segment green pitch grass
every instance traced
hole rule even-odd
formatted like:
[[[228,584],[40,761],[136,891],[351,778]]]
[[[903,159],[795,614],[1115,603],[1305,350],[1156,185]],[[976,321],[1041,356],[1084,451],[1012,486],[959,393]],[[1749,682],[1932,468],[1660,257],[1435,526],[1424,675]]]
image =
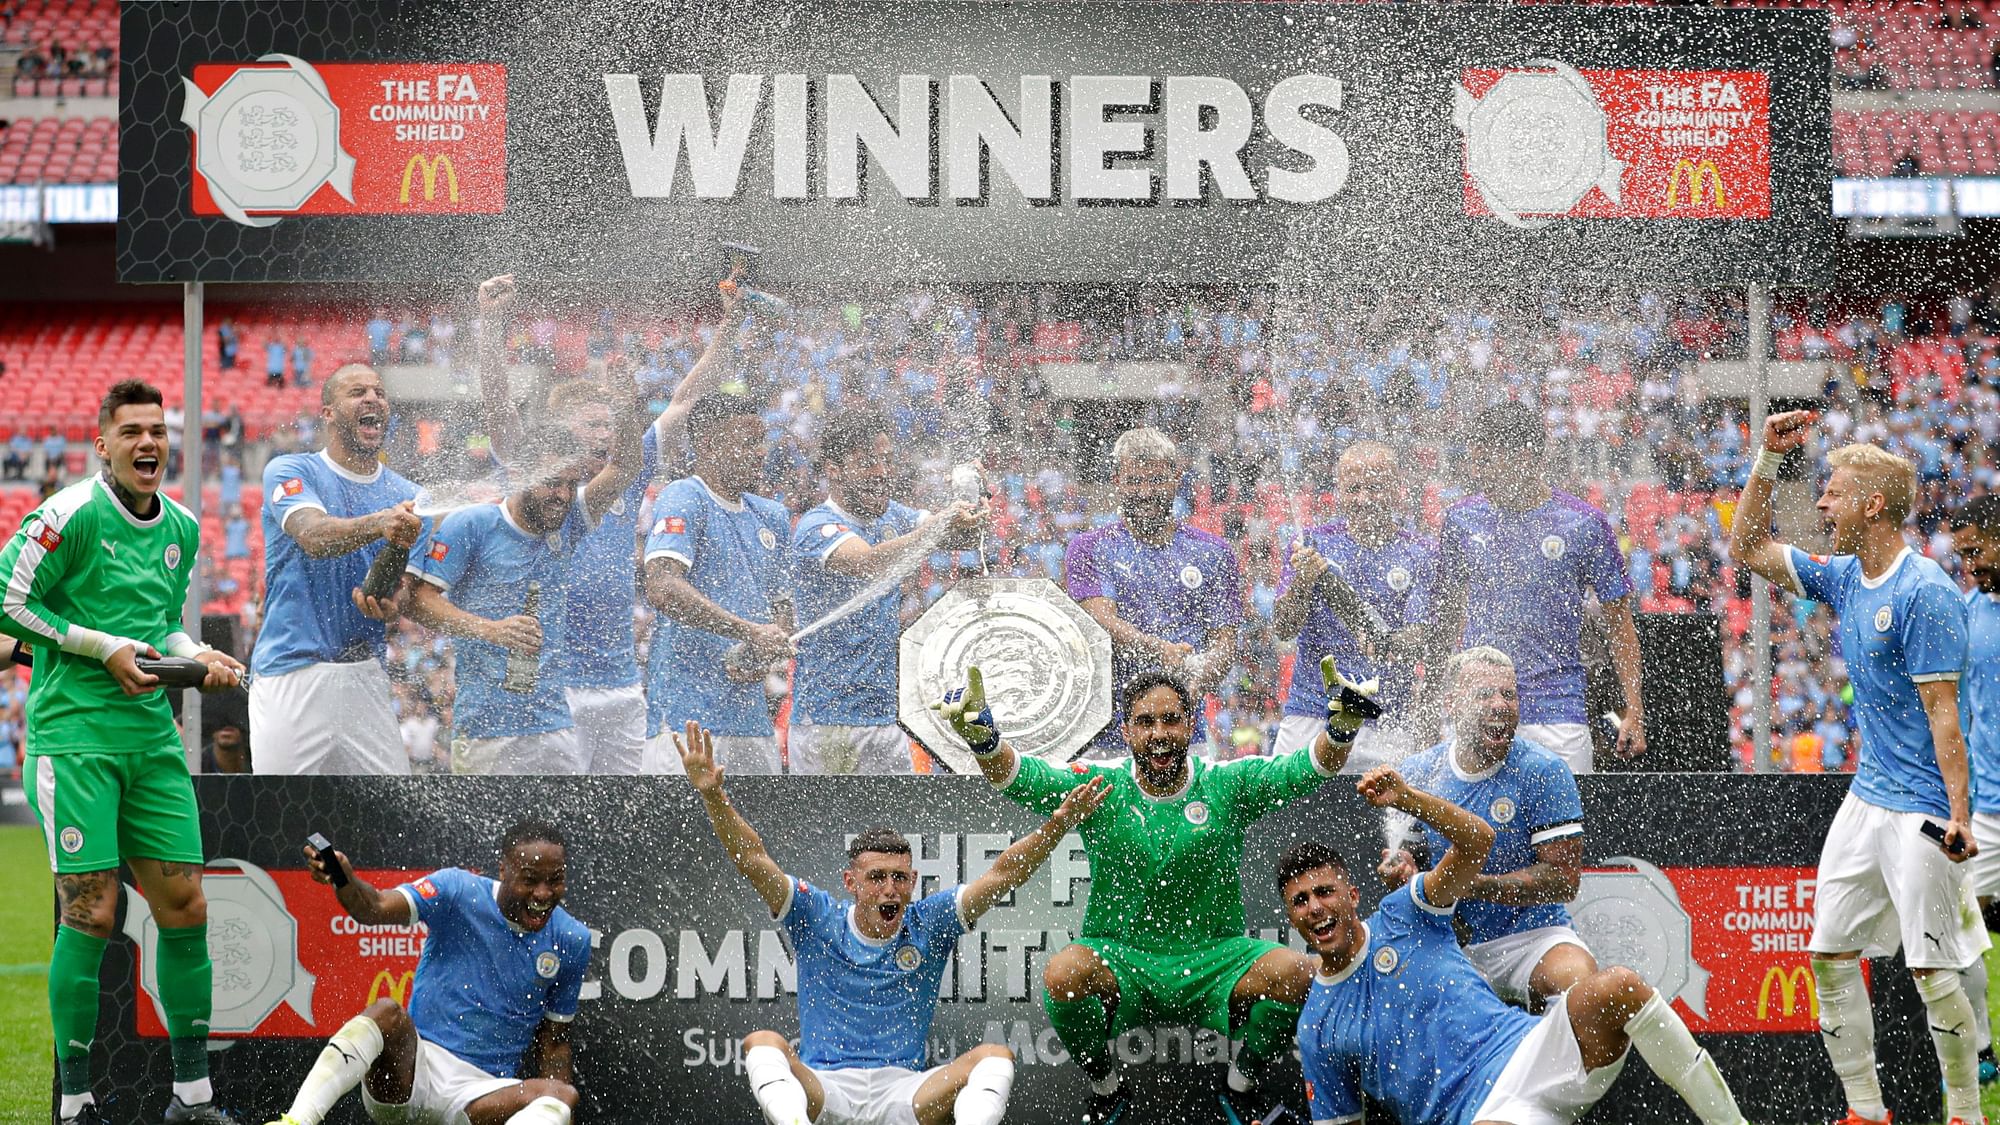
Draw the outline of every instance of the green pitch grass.
[[[45,972],[52,939],[48,908],[53,890],[41,835],[31,826],[0,827],[0,902],[8,905],[0,914],[0,1122],[37,1120],[45,1110],[52,1082]],[[2000,1085],[1985,1090],[1982,1104],[1988,1118],[2000,1124]],[[2000,948],[1988,953],[1989,977],[2000,983]]]
[[[0,903],[8,904],[0,912],[0,1121],[30,1121],[45,1113],[53,1080],[45,971],[52,944],[51,908],[52,882],[41,834],[31,826],[0,827]]]

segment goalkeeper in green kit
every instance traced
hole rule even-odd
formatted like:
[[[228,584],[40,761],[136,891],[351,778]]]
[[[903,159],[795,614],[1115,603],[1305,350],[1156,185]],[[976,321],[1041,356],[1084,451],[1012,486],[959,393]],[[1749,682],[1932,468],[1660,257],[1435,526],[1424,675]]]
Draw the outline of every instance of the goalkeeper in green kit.
[[[1094,1096],[1083,1120],[1090,1125],[1130,1123],[1131,1099],[1106,1041],[1130,1029],[1174,1023],[1206,1027],[1241,1041],[1216,1095],[1229,1125],[1254,1125],[1271,1106],[1257,1089],[1267,1062],[1292,1041],[1314,968],[1306,955],[1248,936],[1239,876],[1246,829],[1262,816],[1315,790],[1339,771],[1363,722],[1376,712],[1372,687],[1341,680],[1329,661],[1322,666],[1330,700],[1325,731],[1309,746],[1279,756],[1208,763],[1189,756],[1194,700],[1184,683],[1164,671],[1142,671],[1125,686],[1122,727],[1131,763],[1061,767],[1012,751],[988,707],[979,668],[968,668],[966,687],[949,692],[936,708],[976,756],[988,781],[1026,808],[1049,816],[1081,778],[1105,777],[1112,785],[1099,813],[1081,826],[1093,878],[1080,938],[1050,958],[1044,974],[1044,1003],[1058,1036],[1090,1080]]]
[[[32,512],[0,551],[0,631],[33,649],[33,675],[28,698],[24,788],[45,837],[62,910],[48,972],[63,1125],[97,1125],[105,1120],[91,1093],[90,1053],[99,1009],[99,964],[115,923],[121,859],[129,866],[158,928],[156,977],[170,1039],[174,1082],[164,1120],[171,1125],[224,1125],[234,1120],[213,1104],[206,1051],[212,978],[201,876],[203,856],[193,790],[168,700],[138,661],[166,654],[193,658],[209,665],[204,691],[234,687],[243,666],[226,654],[206,649],[182,630],[180,618],[199,541],[199,525],[184,507],[159,494],[170,445],[160,392],[141,381],[114,384],[100,405],[95,449],[105,469],[56,493]]]

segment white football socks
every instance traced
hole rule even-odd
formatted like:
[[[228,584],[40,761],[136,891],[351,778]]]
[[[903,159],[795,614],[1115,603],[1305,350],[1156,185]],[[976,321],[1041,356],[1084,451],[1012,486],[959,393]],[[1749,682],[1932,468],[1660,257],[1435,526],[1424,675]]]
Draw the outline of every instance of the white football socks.
[[[1915,977],[1917,989],[1925,1004],[1928,1022],[1944,1080],[1947,1116],[1969,1122],[1981,1122],[1976,1035],[1972,1006],[1955,971],[1939,970]]]
[[[198,1079],[183,1081],[174,1081],[171,1088],[173,1096],[178,1099],[185,1105],[191,1106],[208,1102],[214,1098],[211,1079],[205,1076]]]
[[[1983,1052],[1992,1046],[1991,1022],[1988,1006],[1988,974],[1983,955],[1966,968],[1959,971],[1958,975],[1963,989],[1972,1007],[1977,1031],[1975,1043],[1976,1049]]]
[[[777,1047],[759,1044],[744,1053],[745,1072],[754,1095],[769,1125],[809,1125],[807,1094],[792,1072],[785,1053]]]
[[[956,1097],[953,1110],[955,1125],[999,1125],[1005,1112],[1015,1074],[1015,1063],[1011,1058],[995,1057],[982,1060],[974,1065],[966,1085]]]
[[[1851,1109],[1864,1118],[1880,1122],[1888,1116],[1876,1072],[1875,1029],[1870,1000],[1862,978],[1858,959],[1817,958],[1812,959],[1822,1039]]]
[[[1744,1117],[1712,1058],[1700,1047],[1663,995],[1656,991],[1623,1028],[1636,1050],[1658,1077],[1686,1101],[1703,1125],[1743,1125]]]
[[[318,1125],[343,1095],[360,1083],[384,1049],[384,1039],[379,1026],[367,1016],[355,1016],[344,1025],[330,1039],[299,1089],[288,1115],[300,1125]]]
[[[535,1099],[522,1109],[508,1118],[507,1125],[570,1125],[572,1113],[569,1106],[557,1098],[545,1096]]]

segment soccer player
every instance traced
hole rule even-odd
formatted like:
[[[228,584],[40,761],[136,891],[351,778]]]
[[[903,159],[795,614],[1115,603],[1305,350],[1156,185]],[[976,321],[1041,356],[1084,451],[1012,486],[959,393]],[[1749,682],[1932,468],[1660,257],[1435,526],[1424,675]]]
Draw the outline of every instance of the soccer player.
[[[1437,598],[1433,620],[1443,651],[1488,645],[1506,653],[1515,663],[1522,693],[1522,736],[1562,757],[1576,775],[1592,772],[1593,752],[1585,700],[1586,673],[1580,646],[1583,594],[1594,593],[1604,611],[1613,661],[1626,701],[1614,752],[1627,760],[1645,752],[1640,662],[1629,578],[1617,540],[1604,514],[1576,497],[1553,491],[1543,477],[1545,428],[1537,412],[1516,402],[1489,407],[1473,424],[1466,461],[1481,493],[1448,509],[1439,536]]]
[[[1414,786],[1475,813],[1490,825],[1496,838],[1483,869],[1458,897],[1467,957],[1503,1000],[1534,1011],[1598,970],[1597,962],[1573,928],[1565,904],[1576,897],[1584,855],[1583,812],[1575,777],[1560,758],[1517,735],[1520,706],[1512,660],[1496,649],[1482,646],[1453,656],[1446,669],[1451,739],[1409,759],[1400,769]],[[1418,872],[1414,852],[1402,849],[1386,859],[1382,872],[1392,888],[1399,888]],[[1448,843],[1434,829],[1425,833],[1431,855]]]
[[[590,930],[560,906],[566,892],[566,843],[555,825],[531,819],[514,823],[499,840],[497,879],[454,866],[385,891],[358,877],[344,852],[307,853],[315,881],[331,884],[335,863],[346,879],[334,892],[341,907],[361,926],[427,926],[407,1011],[393,998],[379,998],[342,1026],[323,1049],[288,1110],[270,1125],[319,1125],[348,1091],[361,1085],[363,1104],[374,1121],[405,1125],[567,1125],[576,1105],[571,1031],[590,957]],[[521,1074],[521,1062],[532,1048],[535,1074]]]
[[[1183,472],[1179,454],[1171,440],[1155,428],[1141,427],[1124,432],[1113,445],[1113,485],[1118,498],[1120,520],[1074,537],[1064,553],[1065,590],[1110,633],[1114,648],[1114,684],[1123,685],[1143,669],[1162,670],[1186,682],[1191,692],[1192,739],[1202,757],[1210,753],[1200,703],[1234,666],[1238,627],[1243,615],[1240,570],[1234,549],[1221,539],[1174,519],[1173,502]],[[1114,724],[1092,744],[1091,756],[1115,759],[1124,748],[1121,731]]]
[[[1981,851],[1972,864],[1971,878],[1988,931],[2000,930],[2000,495],[1989,494],[1971,501],[1952,513],[1949,522],[1953,546],[1973,587],[1965,593],[1969,658],[1959,692],[1961,724],[1967,743],[1972,792],[1972,829]],[[2000,1080],[2000,1064],[1995,1061],[1987,999],[1988,983],[1984,957],[1975,958],[1960,974],[1978,1024],[1979,1073],[1982,1086]]]
[[[580,768],[591,773],[635,774],[642,768],[646,728],[646,702],[637,662],[633,611],[638,563],[639,517],[662,450],[677,452],[693,404],[714,391],[730,368],[724,360],[746,313],[739,289],[723,289],[721,316],[707,347],[674,391],[664,412],[644,432],[639,470],[626,490],[583,537],[569,567],[565,616],[570,638],[558,653],[565,694],[577,732]],[[615,431],[613,396],[639,393],[619,359],[607,360],[605,388],[582,380],[560,384],[549,391],[543,417],[565,428],[585,447],[591,472],[608,463]],[[516,414],[500,349],[484,347],[486,342],[504,340],[505,314],[516,296],[512,274],[491,278],[478,289],[482,323],[481,385],[488,430],[502,454],[513,451]]]
[[[129,866],[159,929],[157,976],[173,1062],[173,1094],[164,1119],[171,1124],[231,1122],[213,1103],[206,1046],[212,984],[199,819],[179,735],[158,678],[140,670],[136,659],[167,654],[198,659],[210,667],[204,691],[235,686],[242,664],[201,644],[182,629],[181,614],[199,546],[199,526],[187,509],[159,493],[170,448],[161,392],[138,380],[113,384],[100,404],[95,449],[104,469],[57,492],[32,512],[0,551],[0,632],[34,647],[35,664],[27,701],[23,784],[45,839],[61,910],[47,977],[60,1097],[58,1116],[65,1125],[97,1125],[101,1115],[91,1091],[90,1057],[99,1011],[99,966],[117,917],[120,860]]]
[[[941,978],[959,939],[998,901],[1019,887],[1049,857],[1064,835],[1091,816],[1109,791],[1104,781],[1092,779],[1070,789],[1044,824],[1009,847],[980,878],[912,901],[918,884],[908,840],[888,827],[859,832],[850,845],[842,883],[854,900],[846,903],[781,869],[723,791],[724,770],[716,761],[711,736],[690,720],[683,738],[672,738],[718,837],[735,865],[787,931],[798,965],[799,1049],[781,1033],[761,1029],[744,1038],[744,1070],[769,1125],[805,1125],[813,1120],[851,1125],[999,1125],[1014,1078],[1014,1057],[1004,1045],[980,1044],[940,1067],[923,1068]]]
[[[372,368],[359,363],[342,366],[322,384],[320,412],[325,444],[318,452],[280,455],[265,464],[262,517],[266,549],[264,615],[251,662],[255,677],[249,690],[251,722],[260,750],[254,767],[259,774],[407,774],[410,767],[392,706],[390,684],[384,666],[385,622],[399,613],[402,589],[388,599],[367,598],[360,589],[373,561],[388,543],[409,550],[424,528],[414,509],[419,487],[382,464],[380,457],[391,409],[382,380]]]
[[[1362,1121],[1365,1096],[1383,1102],[1400,1125],[1570,1125],[1610,1088],[1634,1047],[1661,1080],[1683,1098],[1704,1125],[1743,1125],[1744,1120],[1714,1061],[1701,1049],[1665,998],[1627,967],[1593,972],[1554,1000],[1539,1018],[1508,1006],[1485,984],[1459,947],[1453,924],[1456,905],[1477,877],[1494,835],[1481,818],[1439,797],[1413,788],[1391,767],[1365,774],[1356,787],[1371,804],[1415,817],[1449,843],[1438,864],[1387,895],[1365,921],[1358,910],[1360,895],[1339,852],[1315,840],[1295,844],[1278,859],[1276,878],[1289,920],[1318,960],[1317,971],[1297,1032],[1312,1121],[1321,1125]]]
[[[1399,761],[1415,747],[1410,709],[1416,692],[1414,672],[1426,630],[1410,611],[1424,604],[1435,566],[1435,546],[1403,524],[1406,496],[1391,448],[1365,440],[1349,446],[1337,462],[1335,495],[1338,519],[1305,532],[1284,566],[1273,618],[1273,631],[1281,638],[1299,638],[1294,673],[1285,698],[1277,742],[1280,748],[1309,745],[1325,721],[1324,679],[1311,673],[1330,654],[1343,675],[1354,682],[1378,679],[1384,716],[1363,726],[1345,768],[1352,773]],[[1329,569],[1334,569],[1393,631],[1390,651],[1372,652],[1352,634],[1320,593],[1319,583]]]
[[[1732,520],[1731,557],[1786,590],[1830,605],[1838,615],[1840,648],[1846,657],[1862,749],[1855,778],[1829,830],[1819,861],[1812,953],[1823,1041],[1849,1100],[1848,1125],[1888,1120],[1875,1068],[1873,1016],[1857,960],[1861,954],[1888,956],[1900,945],[1924,1003],[1945,1082],[1950,1121],[1971,1124],[1981,1121],[1972,1007],[1957,976],[1991,944],[1975,912],[1960,905],[1970,891],[1962,863],[1980,850],[1972,832],[1966,749],[1960,725],[1958,685],[1967,663],[1966,601],[1937,563],[1910,550],[1902,536],[1916,487],[1912,463],[1877,447],[1858,443],[1835,450],[1817,508],[1832,530],[1832,556],[1815,556],[1771,538],[1771,495],[1783,455],[1804,445],[1815,415],[1794,410],[1767,418],[1759,453]],[[1923,835],[1927,825],[1943,829],[1936,844]]]
[[[1044,816],[1056,810],[1079,777],[1109,781],[1106,811],[1081,827],[1093,880],[1079,940],[1050,957],[1044,972],[1044,1003],[1058,1036],[1088,1077],[1094,1097],[1084,1120],[1092,1125],[1130,1124],[1130,1096],[1106,1041],[1130,1029],[1166,1023],[1202,1026],[1241,1040],[1216,1094],[1229,1125],[1258,1122],[1270,1107],[1256,1089],[1269,1060],[1290,1041],[1312,969],[1305,957],[1280,945],[1248,937],[1240,880],[1244,833],[1256,819],[1316,789],[1339,771],[1368,710],[1361,689],[1340,680],[1330,660],[1322,665],[1331,696],[1323,729],[1311,745],[1280,756],[1211,764],[1190,755],[1194,696],[1183,682],[1158,668],[1139,673],[1122,694],[1124,740],[1131,754],[1129,763],[1062,768],[1018,753],[1002,739],[976,667],[968,669],[966,686],[949,691],[937,709],[976,757],[985,776],[1007,797]]]
[[[691,719],[713,733],[720,761],[735,774],[781,774],[782,760],[763,686],[772,664],[790,655],[791,594],[786,555],[791,520],[781,503],[752,493],[760,477],[766,450],[765,426],[752,401],[724,394],[703,399],[689,414],[688,429],[694,454],[693,475],[668,484],[654,500],[654,523],[644,551],[646,597],[659,612],[649,650],[647,772],[681,772],[680,756],[671,745],[671,732]]]
[[[638,466],[636,429],[622,424],[610,462],[592,476],[593,460],[567,431],[547,426],[528,435],[521,454],[531,476],[499,502],[462,508],[441,519],[411,567],[421,578],[411,599],[410,616],[421,624],[456,638],[452,765],[454,773],[579,773],[582,765],[558,662],[568,641],[566,587],[580,539],[624,494]]]
[[[875,410],[848,410],[832,416],[820,441],[819,460],[828,481],[828,499],[802,515],[791,537],[791,565],[799,618],[811,623],[853,599],[925,551],[975,536],[985,514],[965,502],[936,517],[891,500],[887,491],[893,455],[890,420]],[[801,639],[798,647],[789,751],[792,772],[809,774],[909,773],[912,765],[906,736],[896,722],[900,585],[890,585],[875,599],[835,624]]]

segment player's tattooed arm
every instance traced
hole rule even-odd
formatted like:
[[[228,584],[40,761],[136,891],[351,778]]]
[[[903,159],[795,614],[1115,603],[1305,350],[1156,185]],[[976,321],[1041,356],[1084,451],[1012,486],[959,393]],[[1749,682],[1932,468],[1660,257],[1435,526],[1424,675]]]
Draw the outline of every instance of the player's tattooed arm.
[[[309,558],[322,559],[342,556],[364,548],[379,540],[391,539],[406,547],[413,544],[421,528],[421,519],[414,514],[414,503],[407,501],[372,513],[350,518],[335,517],[313,507],[296,509],[285,522],[284,528]]]
[[[792,893],[789,878],[770,856],[760,836],[728,799],[723,786],[723,766],[715,759],[712,734],[691,720],[686,723],[684,733],[671,736],[691,784],[699,794],[714,831],[739,872],[749,882],[774,916],[784,909]]]
[[[1946,788],[1951,817],[1942,844],[1948,857],[1957,863],[1979,853],[1970,826],[1968,755],[1960,720],[1957,680],[1934,680],[1916,684],[1931,730],[1936,760]]]
[[[1019,887],[1045,862],[1064,836],[1090,817],[1102,803],[1110,788],[1109,780],[1096,776],[1072,789],[1053,815],[1042,825],[1016,842],[998,857],[988,871],[966,887],[962,907],[966,924],[972,925],[999,900]]]
[[[1450,845],[1423,882],[1423,897],[1432,907],[1449,907],[1464,896],[1476,878],[1493,844],[1493,828],[1474,814],[1438,796],[1411,786],[1393,767],[1380,767],[1365,774],[1357,783],[1357,790],[1375,807],[1397,809],[1438,830]]]
[[[382,891],[359,877],[343,852],[336,850],[332,852],[332,862],[337,862],[346,875],[345,883],[335,888],[335,895],[344,910],[356,921],[364,925],[412,925],[417,921],[413,903],[398,890]],[[312,876],[316,882],[331,885],[332,881],[327,859],[310,847],[303,849]]]
[[[1513,872],[1500,875],[1478,875],[1462,897],[1513,906],[1521,906],[1571,902],[1578,892],[1581,868],[1584,856],[1584,836],[1578,834],[1546,842],[1535,847],[1537,862]]]
[[[574,1083],[573,1070],[574,1047],[570,1036],[571,1022],[544,1019],[537,1027],[532,1048],[538,1077],[570,1084]]]

